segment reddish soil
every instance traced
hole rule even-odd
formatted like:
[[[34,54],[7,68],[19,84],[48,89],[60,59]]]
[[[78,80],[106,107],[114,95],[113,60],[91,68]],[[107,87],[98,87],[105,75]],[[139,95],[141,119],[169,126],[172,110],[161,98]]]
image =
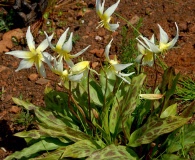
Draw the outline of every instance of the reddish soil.
[[[179,34],[180,35],[176,47],[168,52],[165,58],[166,65],[175,67],[176,72],[180,72],[184,75],[194,77],[195,71],[195,5],[194,0],[182,1],[184,0],[174,0],[170,1],[166,0],[136,0],[121,0],[121,1],[116,11],[126,19],[134,23],[135,17],[143,18],[142,26],[139,31],[145,36],[150,37],[154,33],[159,36],[159,30],[157,24],[160,24],[162,27],[168,34],[171,40],[175,36],[176,30],[174,23],[177,22],[180,31]],[[14,123],[15,118],[20,114],[21,110],[12,101],[11,97],[19,97],[40,106],[44,106],[43,93],[46,85],[58,90],[63,90],[57,85],[58,81],[58,77],[51,73],[46,66],[47,75],[46,82],[38,76],[35,67],[17,72],[14,71],[19,66],[20,59],[13,57],[15,56],[5,55],[5,51],[26,49],[26,45],[12,45],[5,49],[5,45],[11,40],[8,37],[6,44],[0,45],[0,91],[3,91],[0,101],[0,159],[4,158],[8,155],[16,150],[22,149],[25,145],[24,141],[13,137],[13,134],[26,128],[23,125]],[[70,30],[80,37],[74,45],[73,54],[79,51],[88,45],[92,46],[83,55],[83,59],[92,61],[94,65],[99,64],[100,59],[102,59],[103,50],[110,40],[110,33],[103,28],[96,29],[99,19],[95,12],[95,0],[86,0],[85,2],[81,1],[71,1],[67,4],[59,4],[55,6],[53,13],[48,20],[52,20],[52,25],[56,30],[56,36],[53,42],[54,43],[58,40],[59,36],[64,32],[67,27],[70,27]],[[121,33],[122,26],[127,25],[123,20],[113,15],[115,21],[121,22],[118,31],[112,34],[114,41],[113,41],[110,54],[121,55],[120,48],[122,38],[120,33]],[[147,67],[148,79],[149,86],[153,84],[154,77],[154,73],[152,68]],[[37,44],[41,42],[46,37],[43,35],[37,34],[35,39]],[[106,0],[105,6],[107,7],[116,2],[116,0]],[[129,27],[128,36],[133,39],[132,28]],[[48,32],[49,32],[49,26],[47,26],[45,21],[42,28]],[[19,31],[25,36],[27,28],[23,28]],[[3,32],[0,35],[3,36]],[[47,51],[51,53],[50,50]]]

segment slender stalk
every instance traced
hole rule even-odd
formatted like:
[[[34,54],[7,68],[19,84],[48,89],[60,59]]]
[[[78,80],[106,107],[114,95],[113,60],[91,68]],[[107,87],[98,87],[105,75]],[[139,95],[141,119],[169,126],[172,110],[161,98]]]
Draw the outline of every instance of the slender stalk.
[[[90,74],[90,70],[88,70],[88,78],[87,83],[88,97],[88,110],[89,114],[88,112],[89,116],[89,120],[91,120],[91,112],[90,99],[90,91],[89,80]]]
[[[140,35],[142,35],[130,22],[123,17],[117,13],[115,12],[114,14],[119,17],[123,20],[129,24],[127,25],[129,25]]]

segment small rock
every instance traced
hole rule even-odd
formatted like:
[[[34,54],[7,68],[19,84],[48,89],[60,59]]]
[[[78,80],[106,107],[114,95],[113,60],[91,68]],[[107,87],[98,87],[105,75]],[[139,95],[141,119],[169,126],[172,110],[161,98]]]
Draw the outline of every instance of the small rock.
[[[141,18],[136,15],[132,17],[129,22],[133,25],[136,24],[139,20]]]
[[[6,102],[12,99],[12,95],[7,95],[6,97],[5,95],[4,102]]]
[[[92,69],[95,69],[99,64],[99,62],[93,62],[92,65]]]
[[[179,25],[179,27],[181,31],[186,31],[188,27],[186,22],[181,22]]]
[[[105,49],[92,49],[94,50],[90,50],[89,52],[96,55],[96,56],[100,58],[101,57],[103,56],[104,50]]]
[[[40,79],[36,81],[36,83],[42,85],[46,84],[50,82],[50,80],[44,78],[40,78]]]
[[[9,68],[5,66],[1,65],[0,66],[0,73],[4,71],[4,70],[8,70]]]
[[[32,75],[31,73],[28,77],[30,81],[34,81],[37,80],[38,76],[38,74],[34,73]]]
[[[100,41],[102,40],[102,37],[98,36],[97,37],[96,35],[95,40]]]
[[[10,110],[9,111],[13,113],[17,113],[20,112],[21,108],[20,108],[17,106],[12,106]]]

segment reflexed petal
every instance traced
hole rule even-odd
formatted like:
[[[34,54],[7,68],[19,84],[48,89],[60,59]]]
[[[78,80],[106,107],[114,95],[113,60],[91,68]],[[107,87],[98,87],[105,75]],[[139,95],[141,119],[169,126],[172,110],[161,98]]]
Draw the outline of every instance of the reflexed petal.
[[[56,45],[56,48],[61,49],[63,45],[65,42],[69,28],[66,29],[66,30],[61,36],[58,41]]]
[[[124,77],[128,77],[134,74],[135,72],[124,74],[126,73],[123,73],[119,72],[118,74]]]
[[[73,33],[71,32],[70,36],[67,42],[64,44],[62,49],[67,52],[69,53],[72,49],[72,39]]]
[[[35,56],[35,54],[29,51],[10,51],[12,52],[7,52],[4,54],[12,55],[18,58],[30,59],[31,58],[34,56]]]
[[[55,47],[52,45],[51,41],[48,36],[46,32],[43,33],[46,35],[46,38],[51,49],[54,50],[55,50]],[[52,36],[53,38],[54,32],[50,37]]]
[[[40,61],[37,63],[35,63],[36,68],[38,72],[41,76],[45,78],[46,76],[46,74],[44,66],[42,62]]]
[[[16,72],[22,69],[29,68],[33,66],[34,62],[34,60],[32,59],[27,59],[29,60],[23,59],[20,63],[18,68],[15,70]]]
[[[118,22],[117,24],[108,24],[110,23],[106,24],[109,26],[107,29],[113,32],[119,27],[119,26]]]
[[[131,83],[119,74],[116,74],[116,76],[117,76],[127,83],[129,84]]]
[[[142,36],[141,37],[147,45],[148,47],[146,47],[150,51],[155,53],[159,53],[161,51],[159,50],[158,46],[153,43],[148,39],[145,37]],[[149,47],[149,48],[148,48]]]
[[[75,58],[79,56],[87,50],[90,46],[91,45],[87,46],[87,47],[76,54],[74,55],[70,55],[70,58]]]
[[[105,0],[103,0],[103,2],[101,5],[101,0],[96,0],[96,10],[97,14],[101,17],[101,15],[103,15],[104,6],[105,2]]]
[[[132,65],[134,63],[130,63],[126,64],[114,64],[113,67],[114,67],[116,71],[120,71]]]
[[[65,60],[69,67],[73,67],[74,65],[73,61],[69,58],[70,59],[65,59]]]
[[[141,63],[141,62],[143,55],[141,53],[140,56],[139,54],[135,60],[135,62],[140,63]]]
[[[48,64],[47,65],[51,68],[52,68],[50,61],[51,63],[51,58],[53,61],[53,58],[49,53],[45,52],[42,53],[42,59],[40,60],[44,62]]]
[[[27,30],[26,37],[27,41],[27,45],[28,45],[30,51],[33,52],[35,49],[35,44],[34,39],[32,35],[30,29],[30,25]]]
[[[54,60],[54,69],[59,71],[62,72],[63,72],[63,63],[62,59],[58,61],[55,59]]]
[[[168,47],[169,45],[168,49],[172,48],[175,44],[177,41],[179,37],[179,30],[177,25],[175,21],[175,23],[177,32],[176,31],[176,35],[173,40],[168,43]]]
[[[76,82],[80,80],[83,76],[83,73],[79,73],[81,74],[73,75],[72,75],[68,77],[70,81],[72,81]]]
[[[116,3],[111,6],[104,12],[104,16],[108,17],[107,18],[111,16],[116,9],[120,1],[121,0],[118,0]]]
[[[107,46],[106,47],[104,53],[107,60],[108,61],[110,61],[109,55],[109,51],[111,46],[111,44],[113,40],[112,38],[111,40]]]
[[[137,45],[138,49],[139,52],[144,55],[145,54],[145,50],[146,50],[143,46],[138,43]]]
[[[167,33],[163,30],[161,26],[158,24],[158,25],[160,32],[160,43],[167,43],[168,41],[168,37]]]
[[[47,38],[43,41],[41,43],[37,48],[36,51],[37,51],[40,52],[38,51],[43,52],[49,45],[49,41],[50,43],[53,37],[53,34]]]
[[[153,34],[150,40],[151,42],[155,44],[155,39],[154,34]]]

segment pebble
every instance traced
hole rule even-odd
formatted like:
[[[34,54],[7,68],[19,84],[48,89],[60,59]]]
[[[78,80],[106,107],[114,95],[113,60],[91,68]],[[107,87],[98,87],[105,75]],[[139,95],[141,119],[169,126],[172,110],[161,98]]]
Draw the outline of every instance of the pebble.
[[[43,78],[41,78],[37,80],[36,83],[42,85],[46,84],[50,82],[50,80]]]
[[[17,113],[20,112],[21,109],[17,106],[12,106],[9,111],[13,113]]]
[[[33,73],[28,76],[28,77],[30,81],[34,81],[38,79],[38,74],[34,73]]]

